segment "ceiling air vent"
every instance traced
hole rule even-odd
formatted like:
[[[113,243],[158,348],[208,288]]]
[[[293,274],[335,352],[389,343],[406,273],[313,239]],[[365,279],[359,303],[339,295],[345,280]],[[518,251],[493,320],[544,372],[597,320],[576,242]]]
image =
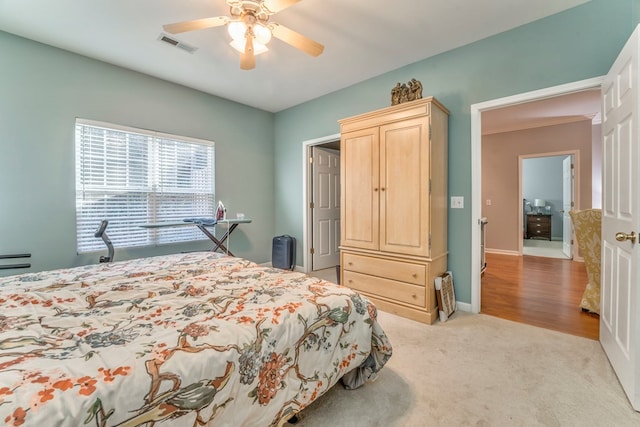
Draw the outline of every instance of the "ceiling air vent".
[[[157,39],[161,41],[188,52],[193,54],[198,48],[179,41],[172,37],[162,32]]]

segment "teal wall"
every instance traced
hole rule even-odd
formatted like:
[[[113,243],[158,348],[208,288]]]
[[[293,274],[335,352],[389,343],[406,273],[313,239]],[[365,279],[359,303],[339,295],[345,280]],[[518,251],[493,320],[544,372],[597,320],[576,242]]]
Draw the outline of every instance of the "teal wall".
[[[32,270],[0,270],[0,276],[97,262],[100,254],[76,255],[75,236],[74,122],[76,117],[96,120],[216,141],[216,197],[225,203],[229,213],[244,212],[254,223],[239,226],[232,236],[231,249],[239,255],[261,263],[270,260],[271,238],[274,234],[273,170],[274,166],[274,115],[269,113],[58,49],[0,32],[0,53],[3,59],[0,68],[0,254],[17,253],[32,253]],[[207,242],[116,251],[116,259],[121,259],[211,247]]]
[[[302,213],[302,141],[339,133],[338,119],[389,106],[391,87],[415,77],[423,83],[423,96],[434,96],[450,110],[449,127],[449,195],[465,196],[465,209],[449,210],[449,267],[454,273],[457,299],[462,302],[471,303],[471,233],[473,221],[471,217],[471,138],[470,105],[485,101],[598,76],[605,74],[640,19],[639,0],[593,0],[585,4],[561,13],[410,65],[278,113],[275,122],[275,234],[287,233],[302,239],[303,234]],[[302,260],[300,245],[297,259]]]

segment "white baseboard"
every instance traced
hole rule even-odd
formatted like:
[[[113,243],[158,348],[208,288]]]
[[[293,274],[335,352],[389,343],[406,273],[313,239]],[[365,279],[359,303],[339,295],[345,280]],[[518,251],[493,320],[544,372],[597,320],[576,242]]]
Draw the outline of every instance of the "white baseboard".
[[[456,301],[456,308],[461,311],[468,312],[472,312],[471,304],[467,303],[459,302],[461,301]]]
[[[486,250],[485,248],[485,253],[498,254],[516,256],[520,256],[520,254],[518,251],[514,251],[495,249],[491,249],[487,248]]]

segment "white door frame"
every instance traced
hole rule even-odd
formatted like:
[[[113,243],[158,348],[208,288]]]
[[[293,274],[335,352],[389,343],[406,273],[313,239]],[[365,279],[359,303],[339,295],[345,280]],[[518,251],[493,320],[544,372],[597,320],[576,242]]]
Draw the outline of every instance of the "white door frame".
[[[312,227],[310,207],[311,197],[312,193],[310,175],[309,158],[311,155],[311,147],[317,145],[321,145],[340,140],[340,133],[309,140],[303,141],[302,157],[303,179],[303,232],[303,245],[302,243],[303,258],[302,271],[307,273],[311,271],[310,253],[310,249],[312,242]]]
[[[480,225],[481,211],[481,171],[482,164],[481,157],[482,130],[481,123],[481,112],[541,99],[548,98],[601,87],[604,76],[593,78],[515,95],[470,105],[471,119],[471,181],[472,185],[471,194],[471,267],[471,311],[479,314],[481,305],[480,297],[481,269],[481,247]]]
[[[580,188],[579,184],[576,186],[576,180],[579,179],[579,173],[576,169],[577,165],[576,156],[566,156],[562,162],[562,184],[563,188],[562,211],[562,253],[570,259],[575,260],[577,240],[574,237],[572,222],[570,216],[570,211],[575,207],[581,206],[576,201],[576,194],[579,198],[579,192],[576,192],[576,188]],[[592,162],[592,199],[593,197],[593,164],[596,162]],[[592,156],[593,154],[593,136],[592,138]]]
[[[580,161],[579,150],[564,150],[564,151],[527,154],[519,155],[518,158],[518,174],[519,200],[523,201],[523,161],[526,159],[563,156],[573,156],[575,176],[573,182],[573,191],[572,198],[575,206],[580,206],[579,194],[580,193],[574,190],[580,188],[580,182],[579,178],[580,172]],[[519,220],[518,229],[521,235],[524,228],[524,208],[522,203],[520,203],[519,212]],[[521,256],[523,253],[523,240],[522,237],[519,241],[519,247],[518,251]],[[572,246],[572,253],[576,253],[575,245],[576,243],[574,238],[574,243]]]

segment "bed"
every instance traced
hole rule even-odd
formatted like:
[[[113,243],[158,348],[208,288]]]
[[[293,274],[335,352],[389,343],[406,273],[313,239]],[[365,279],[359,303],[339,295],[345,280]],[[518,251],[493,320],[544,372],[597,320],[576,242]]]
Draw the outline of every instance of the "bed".
[[[0,419],[10,426],[201,426],[260,426],[281,425],[341,380],[346,388],[356,388],[374,378],[392,354],[391,344],[376,320],[376,308],[365,298],[345,287],[299,273],[264,267],[243,259],[210,252],[197,252],[148,258],[0,278]]]

